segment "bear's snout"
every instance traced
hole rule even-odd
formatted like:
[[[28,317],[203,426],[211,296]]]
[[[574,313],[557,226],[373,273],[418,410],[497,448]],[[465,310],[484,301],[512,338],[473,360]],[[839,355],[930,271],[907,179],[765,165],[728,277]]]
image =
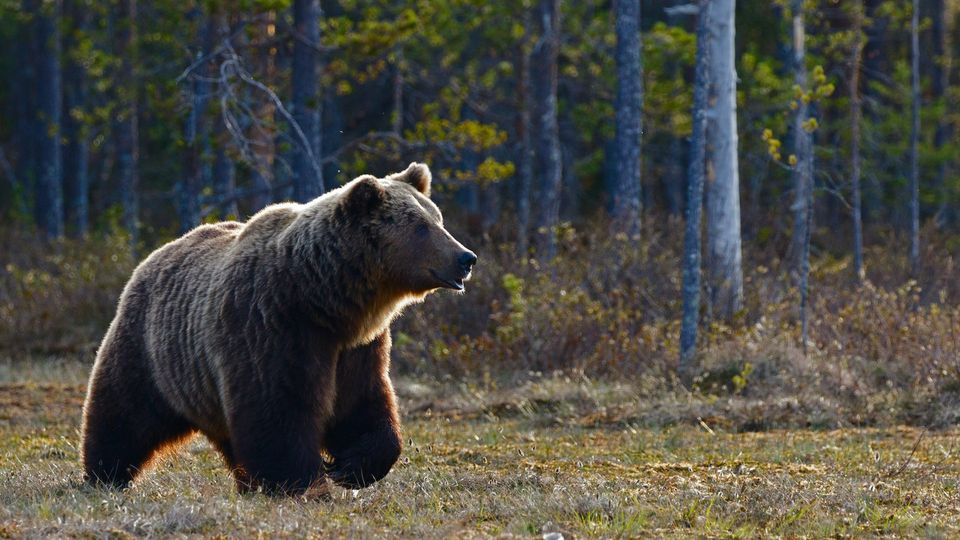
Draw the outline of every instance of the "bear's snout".
[[[477,262],[478,258],[474,253],[469,250],[462,253],[458,258],[458,262],[462,271],[464,277],[468,276],[471,272],[472,268]]]

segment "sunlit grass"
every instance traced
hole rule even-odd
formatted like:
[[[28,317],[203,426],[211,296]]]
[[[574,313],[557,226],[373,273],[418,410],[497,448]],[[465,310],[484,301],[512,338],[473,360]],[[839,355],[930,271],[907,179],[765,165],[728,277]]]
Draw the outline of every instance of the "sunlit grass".
[[[334,488],[332,501],[309,501],[238,495],[219,457],[202,438],[195,439],[145,474],[130,491],[119,493],[92,489],[80,483],[77,442],[83,387],[67,369],[61,383],[39,368],[40,382],[26,380],[32,371],[10,368],[0,373],[0,536],[205,536],[249,537],[362,535],[387,537],[528,536],[558,531],[567,537],[704,536],[741,537],[772,536],[950,536],[960,534],[960,465],[957,431],[925,431],[919,428],[781,430],[740,434],[690,421],[667,426],[639,425],[628,417],[611,420],[598,412],[622,402],[630,386],[553,380],[492,396],[433,387],[427,382],[401,381],[406,447],[401,461],[385,481],[359,493]],[[403,390],[425,384],[433,389],[432,406],[423,407],[421,393]],[[544,394],[558,395],[554,403],[530,399]]]

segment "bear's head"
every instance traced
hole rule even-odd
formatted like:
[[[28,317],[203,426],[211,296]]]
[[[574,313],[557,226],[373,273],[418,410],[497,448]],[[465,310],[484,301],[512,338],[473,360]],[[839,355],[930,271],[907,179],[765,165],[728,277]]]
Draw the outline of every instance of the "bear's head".
[[[426,164],[411,163],[405,171],[380,179],[367,175],[356,178],[346,188],[344,203],[347,214],[360,219],[371,243],[377,245],[383,261],[384,279],[395,289],[404,293],[421,294],[442,288],[464,291],[464,281],[469,278],[478,257],[458,241],[444,228],[442,214],[429,197],[432,175]]]

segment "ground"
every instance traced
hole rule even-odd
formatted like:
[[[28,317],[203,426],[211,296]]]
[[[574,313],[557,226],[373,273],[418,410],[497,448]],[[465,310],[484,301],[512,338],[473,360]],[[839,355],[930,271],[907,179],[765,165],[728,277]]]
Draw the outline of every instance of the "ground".
[[[910,427],[786,430],[746,433],[727,432],[711,420],[657,426],[614,413],[628,385],[554,378],[520,389],[485,391],[463,384],[449,388],[406,377],[398,380],[407,446],[393,473],[372,488],[356,492],[335,488],[332,501],[307,501],[235,494],[231,476],[209,445],[199,438],[163,460],[128,492],[118,493],[83,487],[77,448],[86,366],[77,363],[8,361],[0,363],[0,537],[133,537],[152,536],[207,537],[401,536],[408,537],[529,537],[559,531],[567,538],[613,537],[902,536],[960,536],[960,431]],[[592,396],[589,407],[566,402],[583,394]]]

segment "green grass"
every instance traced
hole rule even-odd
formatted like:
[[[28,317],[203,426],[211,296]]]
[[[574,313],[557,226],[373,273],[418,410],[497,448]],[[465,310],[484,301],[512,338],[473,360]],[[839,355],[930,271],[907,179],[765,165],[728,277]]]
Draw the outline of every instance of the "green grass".
[[[536,536],[557,530],[567,537],[705,537],[960,536],[960,454],[958,430],[928,431],[913,427],[818,430],[778,430],[756,433],[728,433],[709,420],[657,426],[644,415],[622,413],[642,401],[628,385],[550,378],[511,389],[443,388],[434,382],[401,379],[398,384],[403,408],[406,445],[401,461],[387,478],[370,489],[355,492],[334,488],[332,501],[308,501],[235,494],[229,473],[209,445],[200,437],[160,461],[129,490],[118,494],[81,485],[77,447],[86,368],[69,363],[15,364],[0,364],[0,537],[288,537],[321,536],[441,537]]]

